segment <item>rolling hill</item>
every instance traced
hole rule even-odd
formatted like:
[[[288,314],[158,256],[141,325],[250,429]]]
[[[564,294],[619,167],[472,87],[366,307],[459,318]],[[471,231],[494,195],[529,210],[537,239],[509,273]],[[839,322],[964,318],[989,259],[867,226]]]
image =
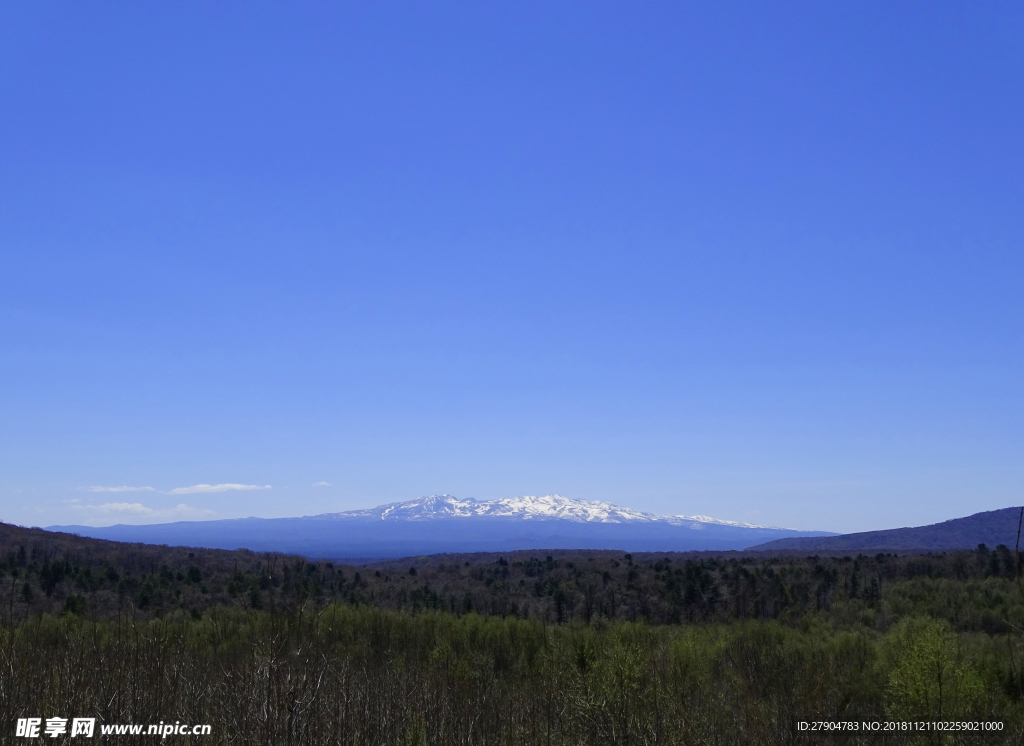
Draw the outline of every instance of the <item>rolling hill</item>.
[[[983,543],[991,548],[1001,544],[1011,548],[1015,546],[1023,508],[1014,507],[979,513],[966,517],[920,527],[885,530],[830,536],[780,538],[748,548],[752,551],[815,552],[924,552],[974,548]]]

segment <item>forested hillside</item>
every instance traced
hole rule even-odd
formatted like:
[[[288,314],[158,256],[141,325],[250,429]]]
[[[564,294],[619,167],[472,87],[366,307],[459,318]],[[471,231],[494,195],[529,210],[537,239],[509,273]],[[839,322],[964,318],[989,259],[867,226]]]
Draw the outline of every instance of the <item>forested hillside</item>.
[[[607,551],[514,552],[502,554],[440,555],[355,566],[244,551],[204,550],[111,542],[0,524],[0,573],[8,614],[18,621],[33,613],[74,613],[90,618],[112,618],[128,609],[135,615],[158,617],[179,609],[194,616],[220,604],[260,610],[309,602],[319,607],[333,600],[397,610],[428,610],[533,618],[556,624],[608,618],[662,624],[749,618],[797,618],[809,612],[830,611],[837,602],[873,613],[886,613],[886,601],[902,598],[906,589],[931,586],[954,587],[965,596],[950,621],[971,630],[1003,630],[1015,597],[1010,592],[978,595],[983,589],[1011,583],[1015,570],[1015,554],[1006,546],[932,555],[768,556],[757,553],[632,554]]]
[[[0,646],[0,718],[6,725],[25,712],[63,712],[70,707],[106,722],[209,722],[215,734],[195,743],[345,744],[447,744],[1020,743],[1024,730],[1024,595],[1019,560],[1006,546],[934,555],[774,556],[735,553],[678,555],[572,551],[437,556],[361,566],[345,566],[290,557],[119,544],[0,525],[0,591],[5,595]],[[1001,732],[859,734],[797,732],[798,720],[935,720],[956,718],[1003,723]]]

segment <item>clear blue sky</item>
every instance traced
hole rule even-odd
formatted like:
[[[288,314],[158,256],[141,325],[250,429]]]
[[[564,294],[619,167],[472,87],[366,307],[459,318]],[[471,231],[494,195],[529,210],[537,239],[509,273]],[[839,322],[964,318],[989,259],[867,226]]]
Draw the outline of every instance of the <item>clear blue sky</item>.
[[[442,492],[477,498],[556,493],[650,510],[837,531],[916,525],[1020,503],[1024,480],[1024,135],[1024,6],[1018,3],[202,3],[5,3],[0,10],[0,520],[25,524],[145,522],[197,517],[284,516],[343,510]],[[182,491],[197,484],[271,486],[260,490]]]

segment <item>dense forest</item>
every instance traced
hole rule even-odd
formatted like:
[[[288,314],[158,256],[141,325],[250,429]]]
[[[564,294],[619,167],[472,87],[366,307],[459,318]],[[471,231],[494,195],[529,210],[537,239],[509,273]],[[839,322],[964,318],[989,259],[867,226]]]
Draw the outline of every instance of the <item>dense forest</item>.
[[[81,713],[114,723],[176,721],[213,724],[213,736],[195,737],[195,743],[355,744],[1021,743],[1024,726],[1024,595],[1019,557],[1007,546],[931,555],[788,556],[747,553],[638,554],[576,551],[432,556],[357,566],[251,553],[121,544],[0,525],[0,585],[4,607],[0,649],[0,716],[8,729],[26,713]],[[797,731],[798,721],[964,720],[1001,722],[1003,731],[946,733],[826,733]]]

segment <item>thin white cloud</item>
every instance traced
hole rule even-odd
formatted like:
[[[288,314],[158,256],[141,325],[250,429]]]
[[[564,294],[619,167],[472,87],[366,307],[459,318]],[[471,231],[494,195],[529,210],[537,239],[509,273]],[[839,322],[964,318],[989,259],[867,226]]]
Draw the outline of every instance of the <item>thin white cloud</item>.
[[[167,494],[177,495],[183,494],[218,493],[232,491],[241,491],[270,489],[272,485],[263,485],[265,486],[227,483],[213,485],[207,484],[200,484],[188,487],[181,487],[170,490]]]
[[[215,511],[207,509],[198,508],[182,503],[181,503],[168,511],[164,511],[176,515],[187,516],[210,516],[215,515]]]
[[[147,486],[105,486],[97,485],[84,488],[91,492],[98,493],[113,493],[136,492],[151,492],[155,491],[153,487]]]
[[[331,486],[329,482],[325,481],[319,481],[312,484],[313,487],[322,487]]]
[[[81,506],[81,509],[103,513],[112,513],[142,515],[151,515],[156,512],[152,509],[145,506],[140,503],[129,503],[125,502],[115,503],[112,502],[99,505],[89,505]]]
[[[155,518],[161,519],[191,517],[201,517],[215,515],[214,511],[198,508],[182,503],[171,508],[159,509],[148,507],[140,503],[116,502],[110,502],[97,505],[70,505],[74,509],[82,511],[90,515],[97,516],[101,515]]]

